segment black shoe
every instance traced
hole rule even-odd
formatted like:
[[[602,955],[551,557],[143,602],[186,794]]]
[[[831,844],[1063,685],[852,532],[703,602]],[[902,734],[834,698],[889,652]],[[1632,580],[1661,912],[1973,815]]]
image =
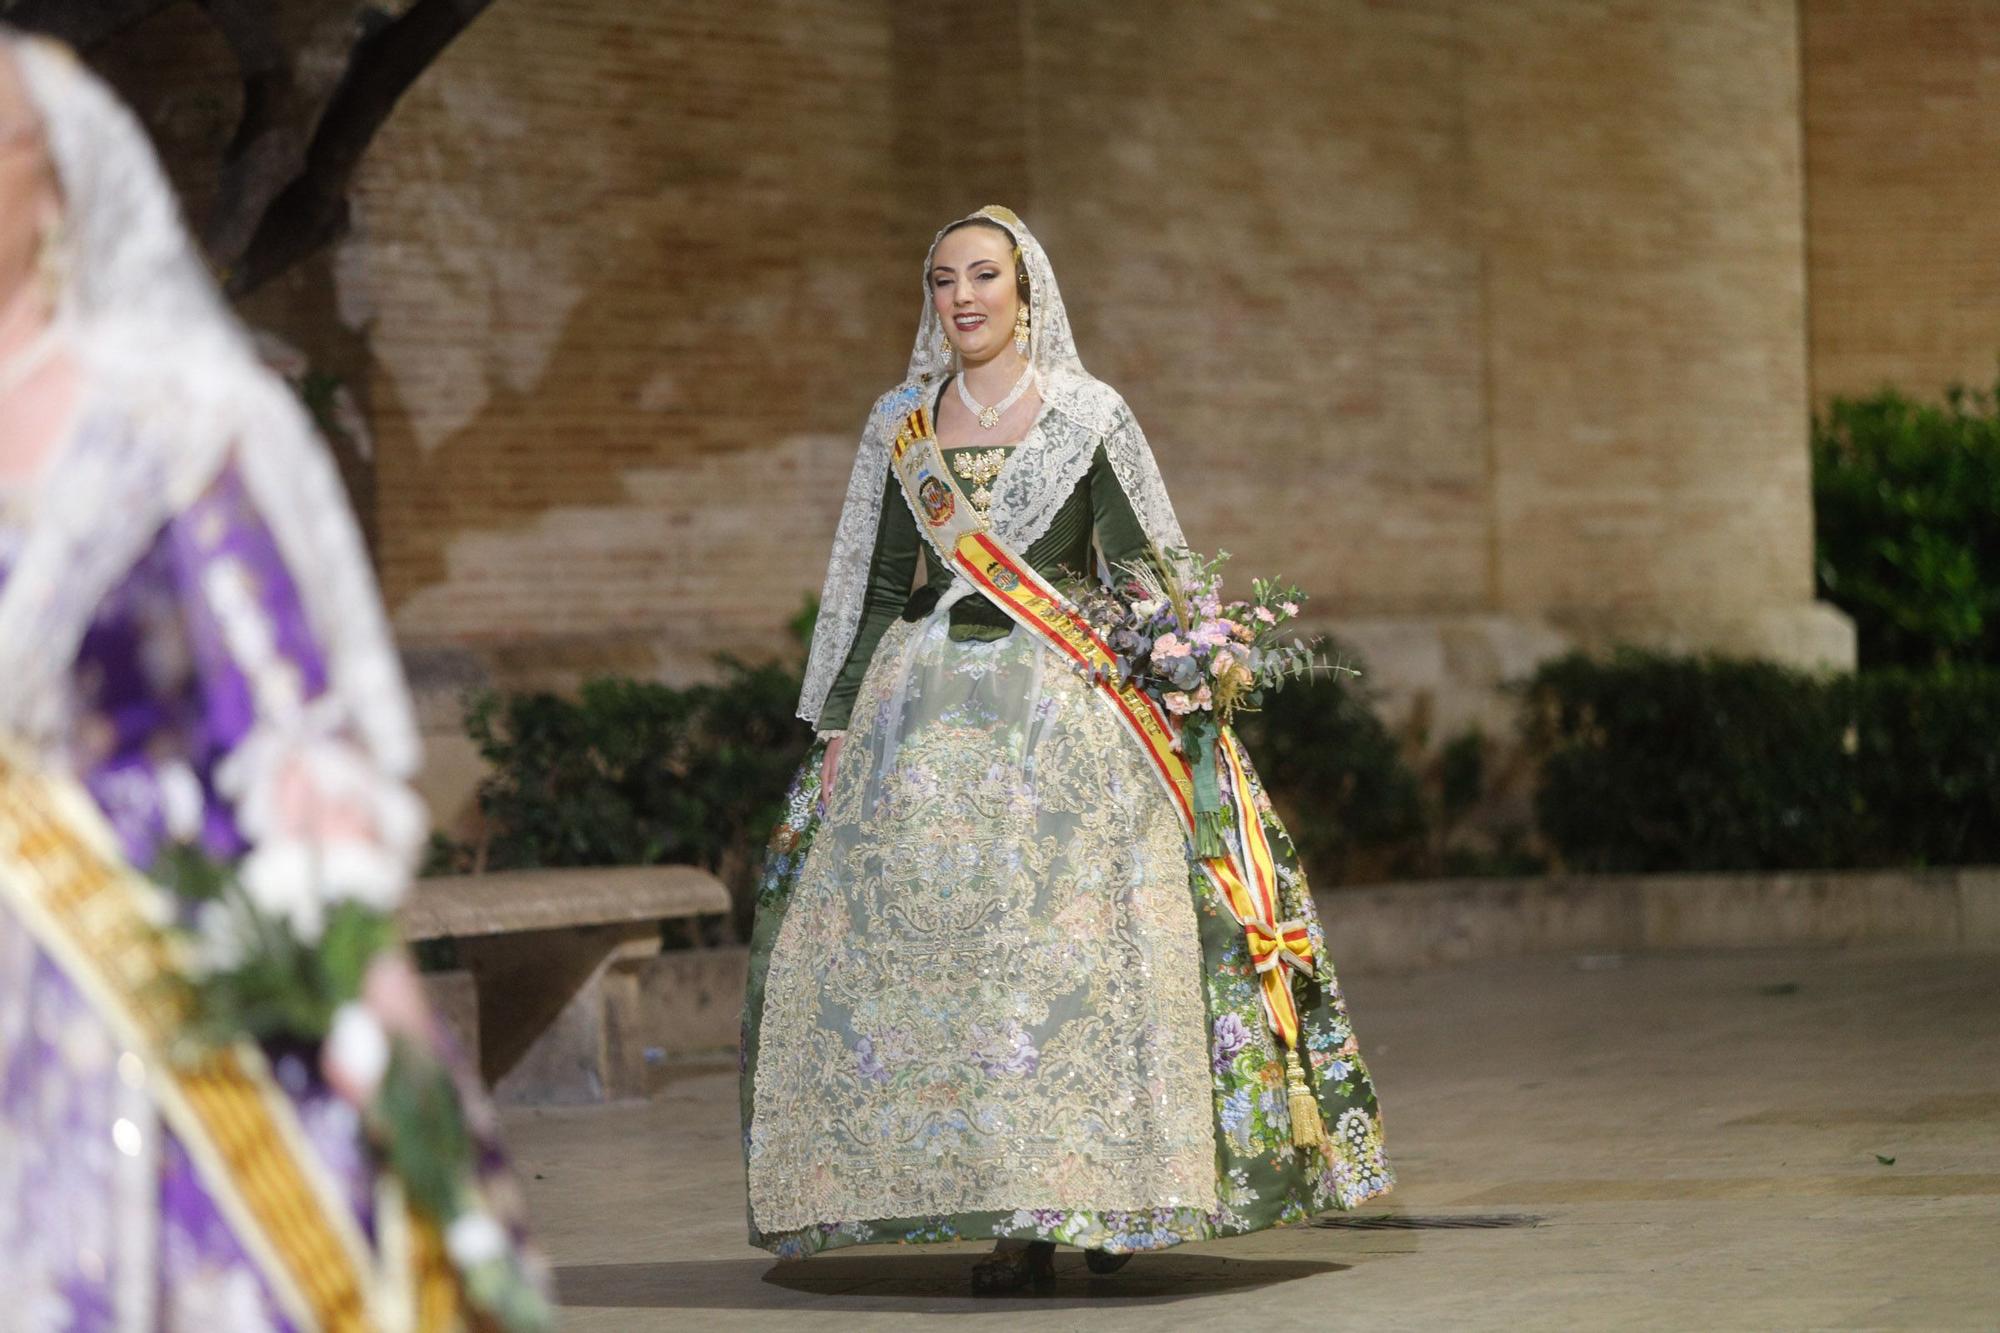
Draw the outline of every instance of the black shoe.
[[[1053,1259],[1056,1247],[1053,1242],[1035,1241],[1023,1246],[999,1250],[973,1266],[971,1277],[971,1290],[974,1295],[997,1295],[1013,1293],[1028,1288],[1041,1291],[1054,1287]]]
[[[1099,1275],[1108,1275],[1116,1272],[1129,1262],[1132,1256],[1130,1252],[1114,1254],[1100,1249],[1088,1249],[1085,1255],[1086,1265],[1091,1273]]]

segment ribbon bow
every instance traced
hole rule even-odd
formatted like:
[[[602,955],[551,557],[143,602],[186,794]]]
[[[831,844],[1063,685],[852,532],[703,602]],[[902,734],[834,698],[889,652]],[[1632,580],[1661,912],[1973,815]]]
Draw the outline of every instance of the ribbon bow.
[[[1257,972],[1261,974],[1277,969],[1289,968],[1307,977],[1312,977],[1315,960],[1307,928],[1303,920],[1296,919],[1273,926],[1257,921],[1244,923],[1249,950]]]

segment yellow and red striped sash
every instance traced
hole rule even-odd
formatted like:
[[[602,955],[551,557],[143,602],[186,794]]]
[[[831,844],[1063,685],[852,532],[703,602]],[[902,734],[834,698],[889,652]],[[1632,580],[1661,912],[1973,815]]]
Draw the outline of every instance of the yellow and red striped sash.
[[[433,1224],[412,1215],[402,1229],[378,1218],[386,1233],[399,1229],[411,1253],[391,1256],[398,1281],[378,1265],[340,1189],[319,1165],[290,1101],[276,1085],[259,1049],[247,1041],[178,1065],[168,1056],[187,1010],[171,945],[147,916],[146,900],[162,892],[124,867],[94,806],[75,784],[40,774],[8,747],[0,747],[0,897],[83,993],[121,1046],[139,1059],[148,1091],[287,1317],[300,1328],[342,1333],[455,1327],[457,1302],[436,1299],[443,1283],[455,1284]]]
[[[892,447],[892,463],[916,514],[952,567],[985,597],[1087,677],[1140,749],[1165,789],[1192,849],[1195,829],[1194,779],[1173,717],[1141,689],[1119,682],[1115,656],[1073,604],[991,531],[963,495],[945,467],[928,411],[920,407],[905,418]],[[1281,920],[1276,869],[1247,771],[1234,736],[1225,728],[1218,745],[1233,817],[1234,849],[1222,856],[1193,858],[1242,927],[1260,983],[1264,1014],[1287,1055],[1295,1142],[1318,1143],[1320,1129],[1296,1054],[1301,1034],[1290,973],[1312,976],[1314,956],[1304,920]]]

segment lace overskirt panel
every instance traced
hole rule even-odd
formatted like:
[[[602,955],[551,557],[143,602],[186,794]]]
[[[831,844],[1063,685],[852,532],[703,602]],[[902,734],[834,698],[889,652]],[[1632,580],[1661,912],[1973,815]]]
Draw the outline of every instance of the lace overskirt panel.
[[[1087,686],[1021,632],[994,643],[951,641],[942,611],[920,624],[898,623],[882,641],[857,701],[838,775],[769,957],[748,1149],[751,1214],[759,1231],[779,1232],[857,1220],[1022,1209],[1214,1208],[1218,1184],[1199,938],[1182,836],[1156,779]]]

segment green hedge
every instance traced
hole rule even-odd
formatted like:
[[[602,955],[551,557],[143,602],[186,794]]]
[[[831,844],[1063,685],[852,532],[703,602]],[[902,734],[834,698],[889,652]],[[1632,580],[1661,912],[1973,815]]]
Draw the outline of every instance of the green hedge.
[[[1895,665],[1918,668],[1961,663],[2000,666],[2000,417],[1994,394],[1953,389],[1942,404],[1923,404],[1891,390],[1861,399],[1836,400],[1815,422],[1812,442],[1817,581],[1820,594],[1855,619],[1863,668]]]
[[[721,682],[684,688],[618,678],[592,680],[573,699],[546,693],[475,695],[469,702],[466,726],[492,770],[477,793],[484,831],[482,843],[438,842],[430,868],[434,871],[647,864],[669,862],[700,864],[716,872],[733,891],[739,932],[747,934],[755,876],[765,842],[780,816],[788,784],[812,739],[794,716],[800,675],[782,665],[750,666],[723,658]]]
[[[1510,837],[1483,849],[1454,834],[1485,785],[1485,742],[1471,733],[1444,746],[1424,774],[1413,772],[1356,682],[1327,678],[1288,687],[1240,722],[1247,743],[1319,887],[1405,875],[1534,872],[1544,851],[1569,870],[1643,872],[2000,863],[2000,671],[1985,669],[1816,677],[1761,663],[1628,652],[1604,662],[1576,654],[1544,665],[1526,689],[1525,738],[1537,764],[1535,855]],[[745,928],[758,857],[810,738],[794,719],[797,669],[726,662],[721,682],[684,689],[621,679],[593,681],[573,700],[546,694],[477,697],[467,725],[493,770],[478,796],[487,832],[482,846],[442,843],[436,868],[570,866],[687,861],[714,868],[738,894],[739,929]]]
[[[1535,806],[1540,834],[1564,865],[1573,870],[1637,872],[1929,865],[2000,861],[2000,671],[1967,669],[1946,673],[1887,671],[1835,677],[1812,676],[1765,663],[1676,657],[1628,650],[1605,663],[1577,654],[1544,665],[1529,686],[1525,736],[1541,765]]]
[[[1371,705],[1363,686],[1352,677],[1321,676],[1272,692],[1259,712],[1239,714],[1235,724],[1291,835],[1312,883],[1323,886],[1421,871],[1426,856],[1429,821],[1421,786]]]
[[[715,869],[736,894],[739,930],[746,935],[755,875],[769,831],[779,818],[790,778],[810,746],[811,735],[792,716],[801,682],[797,666],[750,666],[722,658],[723,680],[687,689],[616,677],[589,681],[577,695],[479,693],[469,698],[465,726],[492,770],[477,792],[483,832],[477,843],[437,839],[429,869],[435,874],[470,870],[691,862]],[[1348,678],[1322,678],[1276,692],[1265,711],[1244,717],[1243,732],[1275,801],[1283,808],[1316,884],[1424,870],[1429,819],[1420,786],[1360,688]],[[813,608],[808,605],[791,627],[801,644],[810,638]]]
[[[1840,682],[1841,692],[1852,701],[1855,749],[1852,763],[1855,811],[1866,837],[1857,864],[1949,865],[2000,862],[2000,669],[1978,668],[1935,674],[1894,671],[1865,672]]]

